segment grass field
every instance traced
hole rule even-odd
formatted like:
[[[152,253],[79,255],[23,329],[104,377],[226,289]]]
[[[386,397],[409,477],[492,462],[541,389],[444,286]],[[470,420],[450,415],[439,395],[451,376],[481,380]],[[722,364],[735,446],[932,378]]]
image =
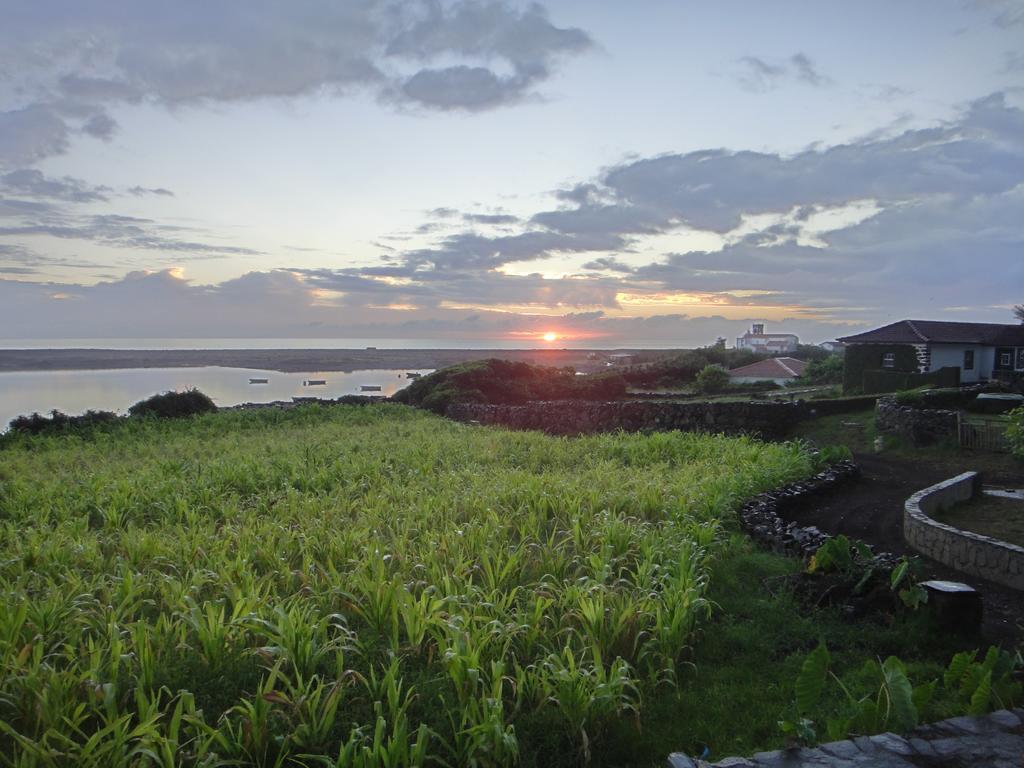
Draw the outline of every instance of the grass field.
[[[827,610],[806,618],[788,593],[764,585],[800,565],[753,551],[733,532],[732,511],[743,498],[812,473],[815,461],[801,446],[675,433],[560,438],[461,425],[402,406],[309,408],[222,413],[178,421],[134,420],[79,436],[8,438],[0,450],[0,765],[160,766],[233,764],[333,766],[655,764],[669,751],[713,743],[719,756],[781,743],[775,722],[791,705],[791,681],[804,654],[823,636],[856,666],[873,653],[933,651],[922,632],[851,625]]]

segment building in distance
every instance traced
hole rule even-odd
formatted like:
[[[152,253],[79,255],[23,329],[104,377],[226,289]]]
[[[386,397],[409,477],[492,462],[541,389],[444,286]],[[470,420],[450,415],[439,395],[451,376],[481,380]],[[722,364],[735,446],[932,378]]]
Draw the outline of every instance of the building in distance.
[[[749,349],[754,352],[766,354],[779,354],[796,352],[799,344],[798,335],[786,333],[765,333],[765,323],[753,323],[750,330],[742,336],[736,338],[736,349]]]

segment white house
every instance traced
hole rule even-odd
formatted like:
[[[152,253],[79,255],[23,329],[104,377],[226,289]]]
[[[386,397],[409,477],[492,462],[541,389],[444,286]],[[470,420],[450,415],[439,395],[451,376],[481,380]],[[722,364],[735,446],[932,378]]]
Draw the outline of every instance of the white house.
[[[765,323],[753,323],[750,330],[742,336],[736,338],[736,349],[749,349],[757,353],[772,354],[792,353],[798,349],[799,337],[793,334],[781,333],[771,334],[765,333]]]
[[[960,383],[978,382],[998,378],[1007,378],[1024,372],[1024,324],[1016,325],[961,322],[903,320],[868,332],[840,338],[848,350],[861,349],[877,353],[873,364],[879,369],[900,370],[917,373],[926,373],[945,368],[960,368]]]

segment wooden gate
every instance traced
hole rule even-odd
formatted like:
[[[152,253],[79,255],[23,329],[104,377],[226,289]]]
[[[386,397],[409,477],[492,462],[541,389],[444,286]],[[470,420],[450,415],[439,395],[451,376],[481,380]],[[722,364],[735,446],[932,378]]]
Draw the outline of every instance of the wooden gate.
[[[966,420],[961,416],[958,423],[959,443],[961,448],[996,452],[1009,452],[1009,445],[1006,438],[1007,424],[1005,420],[993,419],[973,418]]]

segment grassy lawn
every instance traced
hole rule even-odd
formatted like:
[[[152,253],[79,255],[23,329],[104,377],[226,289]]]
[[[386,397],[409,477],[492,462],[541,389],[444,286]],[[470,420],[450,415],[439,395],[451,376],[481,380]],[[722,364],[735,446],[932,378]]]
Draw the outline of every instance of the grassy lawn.
[[[308,408],[222,413],[174,422],[135,420],[80,436],[9,438],[0,448],[0,765],[484,765],[658,765],[669,751],[709,746],[719,756],[780,745],[777,719],[793,715],[793,679],[806,653],[824,637],[834,651],[837,672],[855,688],[864,659],[892,653],[904,654],[914,675],[934,676],[956,642],[910,621],[849,622],[836,612],[803,610],[784,584],[799,563],[754,551],[736,532],[732,512],[743,499],[814,472],[813,458],[797,443],[782,445],[681,433],[562,438],[461,425],[402,406]],[[822,711],[842,708],[836,697]]]

